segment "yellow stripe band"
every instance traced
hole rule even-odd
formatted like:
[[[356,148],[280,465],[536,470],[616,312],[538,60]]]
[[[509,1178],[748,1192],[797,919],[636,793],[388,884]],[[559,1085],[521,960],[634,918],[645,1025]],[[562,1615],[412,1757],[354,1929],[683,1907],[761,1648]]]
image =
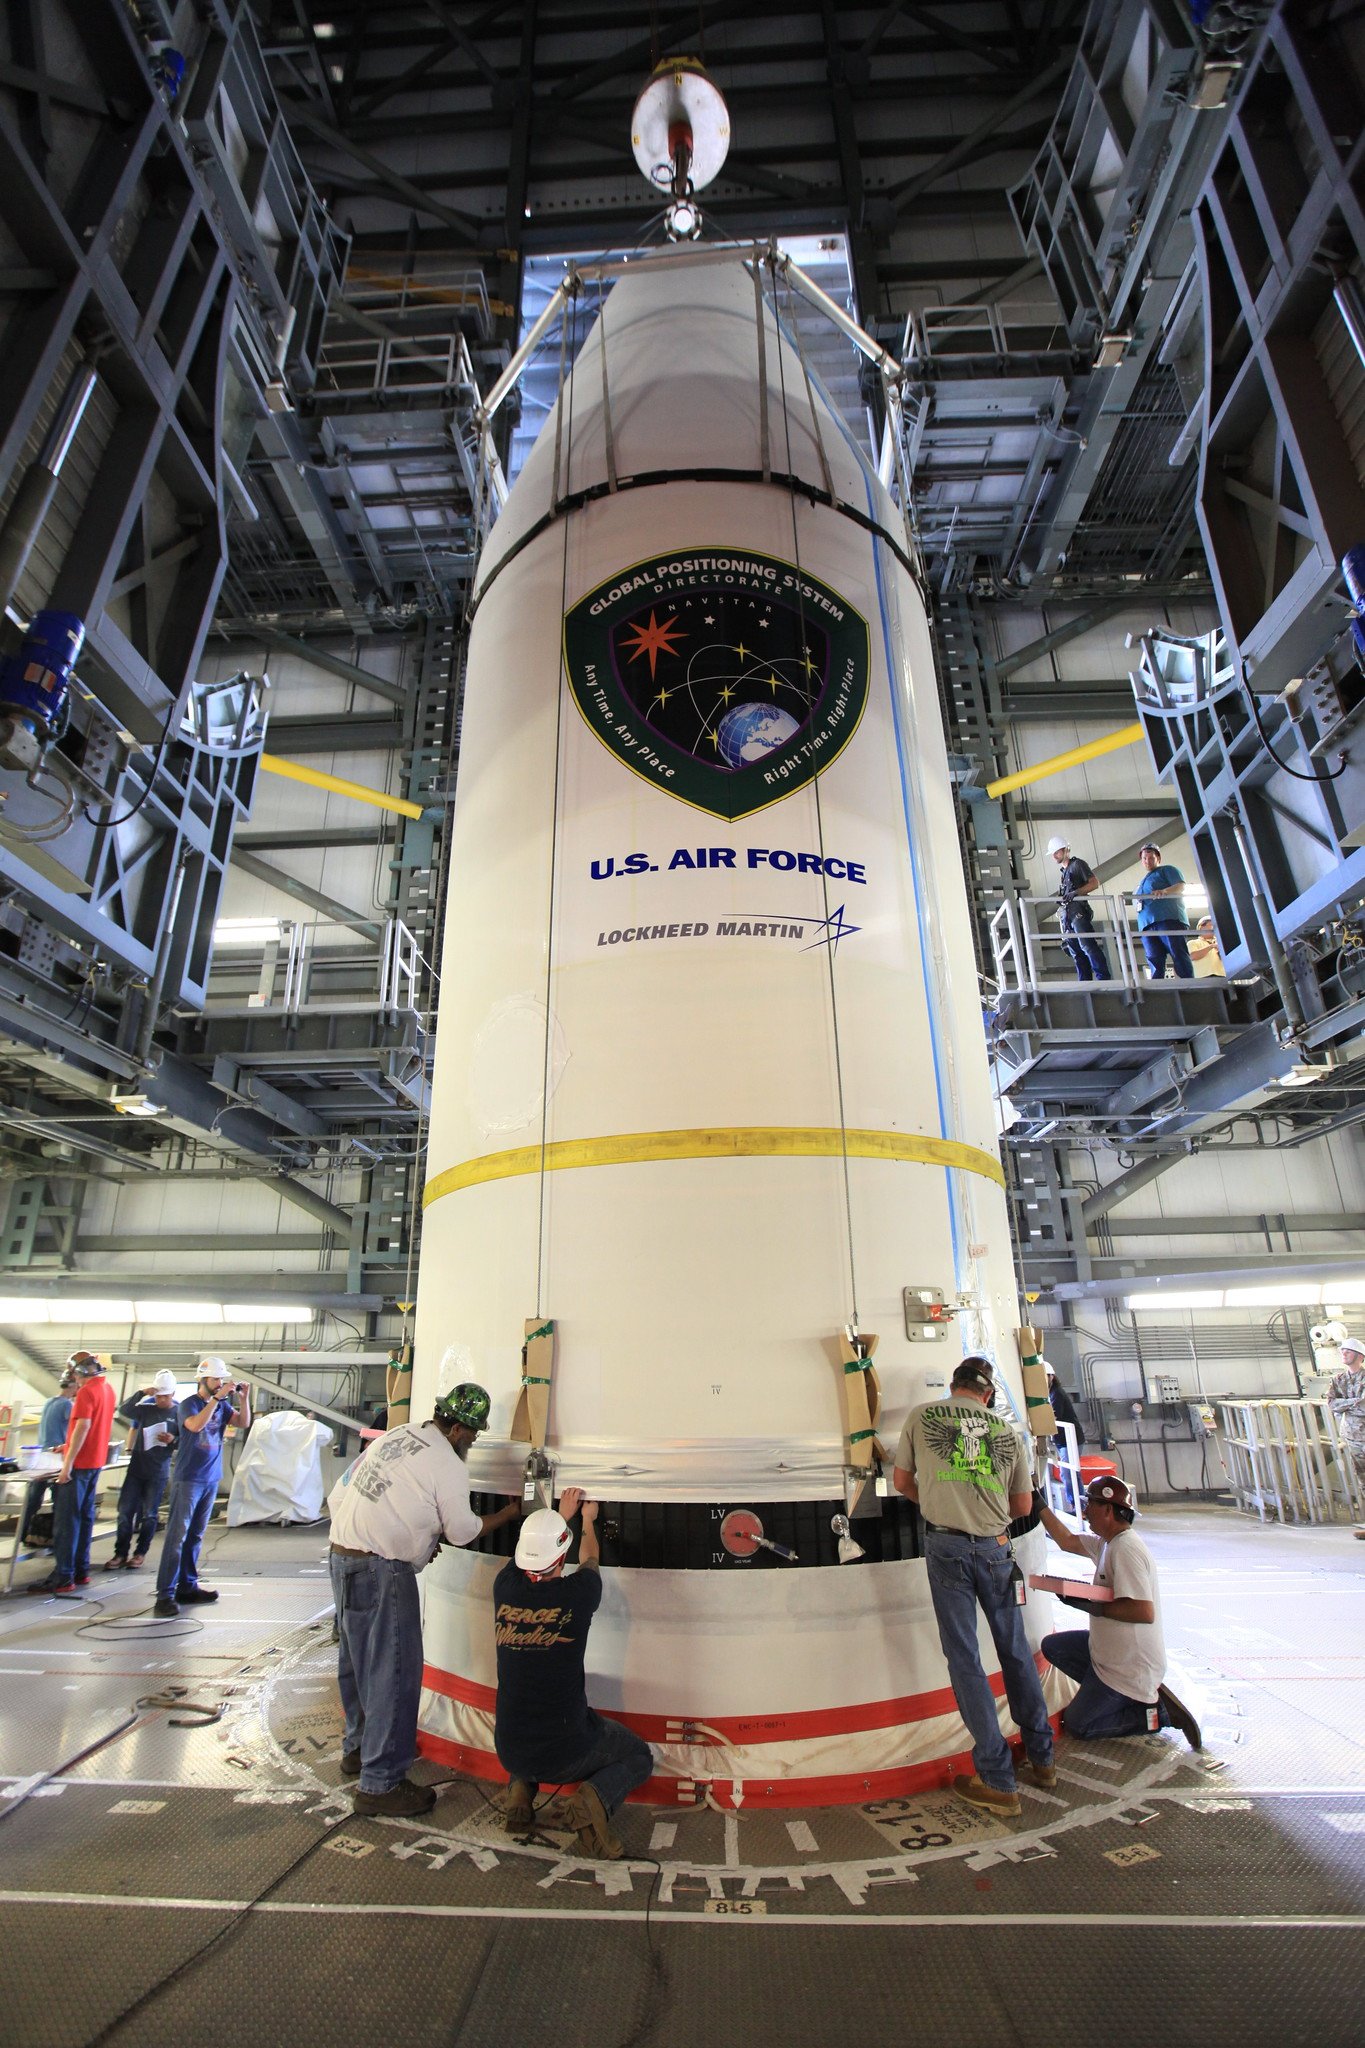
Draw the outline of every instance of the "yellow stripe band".
[[[543,1161],[546,1171],[650,1162],[727,1157],[842,1157],[846,1146],[849,1157],[931,1165],[977,1174],[1004,1188],[1004,1174],[997,1157],[981,1149],[953,1140],[886,1131],[825,1128],[754,1128],[647,1132],[554,1142],[544,1148]],[[436,1174],[424,1189],[424,1209],[448,1194],[488,1182],[540,1173],[543,1148],[532,1145],[479,1157]]]

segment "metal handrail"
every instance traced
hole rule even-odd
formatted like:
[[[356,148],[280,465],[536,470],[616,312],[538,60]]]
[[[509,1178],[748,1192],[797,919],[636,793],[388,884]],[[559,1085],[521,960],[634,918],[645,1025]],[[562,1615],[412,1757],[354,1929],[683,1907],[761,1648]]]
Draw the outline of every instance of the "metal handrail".
[[[997,982],[1002,992],[1022,992],[1040,989],[1071,989],[1079,984],[1069,957],[1051,974],[1043,949],[1065,951],[1067,940],[1078,935],[1043,928],[1045,918],[1055,917],[1059,908],[1056,895],[1008,897],[1000,904],[990,920],[990,935]],[[1139,950],[1136,930],[1123,893],[1096,892],[1084,899],[1095,915],[1094,937],[1110,949],[1114,974],[1108,979],[1079,985],[1133,990],[1147,985],[1145,962]]]

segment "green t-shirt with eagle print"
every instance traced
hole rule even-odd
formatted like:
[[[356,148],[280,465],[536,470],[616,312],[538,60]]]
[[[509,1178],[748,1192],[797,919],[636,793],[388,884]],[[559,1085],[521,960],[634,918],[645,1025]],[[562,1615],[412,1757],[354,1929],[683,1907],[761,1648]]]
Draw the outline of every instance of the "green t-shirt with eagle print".
[[[900,1434],[895,1463],[916,1478],[921,1513],[928,1522],[972,1536],[1001,1535],[1011,1520],[1008,1495],[1030,1493],[1033,1481],[1024,1441],[1009,1421],[967,1398],[929,1403],[912,1410]]]

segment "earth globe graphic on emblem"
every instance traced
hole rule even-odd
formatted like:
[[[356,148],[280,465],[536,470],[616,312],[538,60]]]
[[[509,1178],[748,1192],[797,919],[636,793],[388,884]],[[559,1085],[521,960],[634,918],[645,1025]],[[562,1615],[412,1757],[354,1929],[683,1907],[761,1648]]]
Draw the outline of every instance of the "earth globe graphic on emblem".
[[[799,729],[797,721],[780,707],[758,703],[749,703],[732,707],[719,722],[716,731],[718,752],[728,768],[736,770],[761,760],[784,745]]]

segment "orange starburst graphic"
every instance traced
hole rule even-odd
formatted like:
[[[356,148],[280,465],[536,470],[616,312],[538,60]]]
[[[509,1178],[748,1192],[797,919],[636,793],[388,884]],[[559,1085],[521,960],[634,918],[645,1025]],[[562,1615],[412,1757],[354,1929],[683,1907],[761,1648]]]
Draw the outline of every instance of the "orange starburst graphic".
[[[682,631],[680,622],[668,617],[662,622],[658,622],[652,610],[648,625],[638,625],[629,629],[636,637],[634,645],[628,645],[626,651],[632,661],[648,653],[652,681],[655,676],[658,656],[661,652],[671,654],[680,651],[677,643],[668,636]]]

